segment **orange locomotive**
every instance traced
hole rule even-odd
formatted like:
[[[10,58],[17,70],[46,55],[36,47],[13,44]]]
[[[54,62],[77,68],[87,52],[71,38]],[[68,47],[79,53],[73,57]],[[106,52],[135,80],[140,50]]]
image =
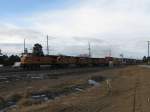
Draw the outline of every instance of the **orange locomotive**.
[[[61,66],[67,66],[71,65],[78,66],[96,66],[100,65],[102,66],[107,65],[106,60],[105,62],[105,58],[95,58],[81,57],[65,56],[58,56],[54,55],[44,56],[35,56],[30,53],[26,54],[24,54],[21,59],[21,67],[23,67],[25,69],[30,69],[39,68],[41,64],[42,65],[49,65],[58,67]]]
[[[57,67],[66,67],[71,65],[78,66],[108,66],[110,62],[112,62],[114,66],[120,66],[122,64],[131,65],[141,63],[141,61],[140,60],[130,59],[124,58],[123,60],[120,58],[109,57],[101,58],[97,58],[81,57],[65,56],[50,55],[48,56],[35,56],[31,54],[26,54],[22,56],[21,61],[21,67],[23,67],[25,69],[35,69],[40,68],[40,65],[49,65]]]
[[[32,53],[25,53],[21,58],[21,67],[23,67],[25,69],[33,69],[40,68],[40,65],[47,65],[59,67],[62,66],[64,67],[72,65],[77,66],[108,66],[110,64],[114,64],[112,65],[118,66],[122,64],[136,64],[142,62],[139,60],[124,58],[116,58],[112,57],[98,58],[82,57],[67,56],[51,55],[46,55],[45,57],[42,48],[43,47],[39,44],[35,44],[33,48],[33,49]]]
[[[42,65],[49,65],[57,63],[56,62],[57,56],[35,56],[31,54],[26,54],[22,56],[21,61],[21,67],[22,67],[26,69],[30,69],[31,67],[31,69],[35,68],[39,68],[41,64]]]

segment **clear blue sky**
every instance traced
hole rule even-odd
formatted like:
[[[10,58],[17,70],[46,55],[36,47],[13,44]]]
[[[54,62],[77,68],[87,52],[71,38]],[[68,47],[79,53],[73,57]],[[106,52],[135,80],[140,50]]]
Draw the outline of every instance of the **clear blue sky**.
[[[77,3],[78,0],[0,0],[0,17],[2,17],[14,15],[14,16],[17,15],[24,15],[36,12],[45,10],[50,9],[54,10],[57,9],[63,9],[70,6],[71,5]]]

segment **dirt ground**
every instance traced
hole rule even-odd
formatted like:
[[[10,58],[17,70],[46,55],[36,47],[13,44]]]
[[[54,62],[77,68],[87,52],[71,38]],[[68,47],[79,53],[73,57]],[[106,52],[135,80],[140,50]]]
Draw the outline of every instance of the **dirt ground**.
[[[148,68],[143,67],[139,66],[129,66],[127,67],[108,70],[87,74],[86,78],[85,75],[81,76],[71,77],[66,77],[65,76],[65,80],[79,80],[80,79],[87,80],[88,77],[92,75],[99,75],[108,77],[112,79],[110,82],[112,87],[111,93],[109,93],[108,94],[106,81],[102,82],[100,86],[94,86],[85,90],[81,92],[69,94],[70,95],[60,97],[54,100],[55,101],[50,101],[35,105],[24,107],[21,106],[14,109],[9,112],[150,112],[150,69]],[[55,80],[50,83],[58,83],[55,78]],[[59,79],[60,82],[60,80],[64,80],[64,79]]]

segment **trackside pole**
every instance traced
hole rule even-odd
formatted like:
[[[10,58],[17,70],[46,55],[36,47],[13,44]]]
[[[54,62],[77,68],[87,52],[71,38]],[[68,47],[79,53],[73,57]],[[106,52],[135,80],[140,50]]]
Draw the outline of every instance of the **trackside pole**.
[[[111,79],[107,79],[106,82],[106,86],[107,92],[108,94],[112,93],[112,90]]]

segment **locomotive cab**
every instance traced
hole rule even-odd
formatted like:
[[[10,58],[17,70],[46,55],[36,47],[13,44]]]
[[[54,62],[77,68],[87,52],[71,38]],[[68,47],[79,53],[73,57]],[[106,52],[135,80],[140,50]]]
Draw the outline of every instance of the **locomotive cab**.
[[[33,63],[32,56],[33,55],[29,53],[27,54],[23,54],[21,58],[21,68],[22,66],[25,70],[26,68],[29,69]]]

